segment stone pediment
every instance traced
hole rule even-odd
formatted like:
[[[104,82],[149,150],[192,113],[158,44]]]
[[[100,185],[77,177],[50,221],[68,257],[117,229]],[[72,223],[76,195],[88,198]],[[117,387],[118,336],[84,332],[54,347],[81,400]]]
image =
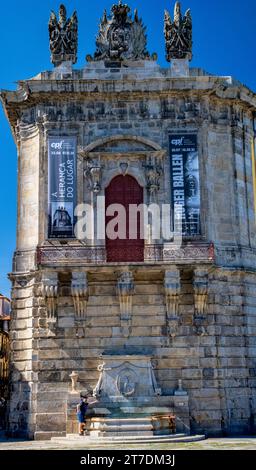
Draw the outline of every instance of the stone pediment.
[[[119,152],[127,152],[127,150],[135,152],[140,151],[152,151],[152,148],[145,144],[140,142],[128,140],[118,140],[114,141],[111,141],[102,145],[92,151],[103,152],[101,151],[106,152],[112,153]]]
[[[164,150],[156,143],[144,138],[135,136],[125,136],[120,135],[116,136],[112,136],[100,139],[90,144],[79,153],[84,157],[88,157],[93,156],[93,157],[100,156],[102,157],[107,156],[114,154],[119,154],[129,156],[136,155],[137,157],[142,156],[148,156],[163,157],[166,151]]]

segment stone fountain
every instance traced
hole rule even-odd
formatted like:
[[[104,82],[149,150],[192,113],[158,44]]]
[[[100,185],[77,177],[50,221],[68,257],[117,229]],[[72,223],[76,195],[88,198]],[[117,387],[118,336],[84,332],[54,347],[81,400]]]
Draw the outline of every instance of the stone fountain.
[[[157,365],[157,361],[149,355],[101,355],[101,363],[98,367],[99,377],[97,384],[92,393],[98,402],[88,412],[87,426],[88,434],[93,437],[149,436],[166,435],[174,432],[188,434],[190,433],[189,420],[188,395],[182,388],[183,383],[179,382],[177,391],[174,395],[164,396],[157,382],[155,375],[155,369]],[[68,396],[68,420],[75,420],[74,411],[80,392],[77,392],[76,401],[73,393]],[[176,430],[173,425],[173,416],[176,416]],[[74,433],[78,427],[74,425]],[[73,432],[69,427],[67,432]]]

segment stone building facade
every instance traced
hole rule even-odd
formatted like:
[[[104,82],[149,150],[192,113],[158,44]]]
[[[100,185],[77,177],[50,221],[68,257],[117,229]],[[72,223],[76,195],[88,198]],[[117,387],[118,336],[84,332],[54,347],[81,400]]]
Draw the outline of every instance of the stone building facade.
[[[7,404],[9,397],[10,388],[9,385],[9,373],[10,351],[9,327],[10,321],[10,300],[6,297],[0,294],[0,430],[6,429],[7,408]]]
[[[3,91],[1,97],[18,148],[18,201],[17,246],[13,261],[12,282],[12,393],[10,407],[10,428],[14,432],[38,439],[62,436],[72,431],[73,406],[81,390],[93,390],[99,401],[93,413],[104,419],[104,410],[140,415],[154,416],[174,412],[184,432],[214,435],[256,432],[256,382],[256,252],[254,118],[256,107],[256,95],[233,78],[209,75],[200,69],[189,68],[187,58],[173,58],[171,67],[163,69],[157,64],[156,56],[115,59],[90,58],[83,70],[74,70],[70,62],[58,63],[53,71],[43,72],[31,79],[19,82],[17,91]],[[121,249],[115,256],[110,245],[95,235],[88,242],[72,237],[49,237],[49,141],[71,138],[76,140],[76,203],[96,205],[97,196],[104,196],[115,178],[134,179],[142,190],[142,203],[169,204],[172,199],[171,137],[197,135],[200,182],[200,228],[194,233],[185,234],[180,248],[162,238],[153,241],[150,230],[142,246],[143,255],[133,256],[131,243],[128,247],[131,258],[122,255],[125,245],[115,245]],[[72,395],[70,376],[73,370],[78,374],[78,384]]]

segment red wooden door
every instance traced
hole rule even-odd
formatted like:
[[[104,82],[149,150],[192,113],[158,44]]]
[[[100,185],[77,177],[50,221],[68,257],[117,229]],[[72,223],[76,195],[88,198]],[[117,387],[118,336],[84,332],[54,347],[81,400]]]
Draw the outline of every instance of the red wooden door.
[[[120,239],[112,240],[108,238],[107,233],[106,235],[107,262],[140,262],[144,261],[144,240],[140,238],[140,219],[139,214],[137,220],[137,239],[129,239],[129,205],[134,204],[139,205],[143,203],[143,189],[133,177],[128,175],[125,176],[121,175],[114,178],[106,189],[105,195],[106,197],[106,209],[113,204],[121,204],[126,209],[126,239]],[[106,227],[110,220],[114,219],[117,214],[113,216],[106,216]]]

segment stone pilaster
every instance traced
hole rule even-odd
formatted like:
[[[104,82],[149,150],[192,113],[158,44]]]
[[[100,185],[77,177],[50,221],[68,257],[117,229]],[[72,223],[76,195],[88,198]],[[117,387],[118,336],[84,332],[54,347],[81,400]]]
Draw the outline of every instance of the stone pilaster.
[[[174,267],[173,269],[165,272],[164,286],[165,292],[166,306],[167,320],[167,324],[168,332],[171,337],[175,337],[177,335],[179,324],[179,305],[181,288],[180,277],[180,271]]]

